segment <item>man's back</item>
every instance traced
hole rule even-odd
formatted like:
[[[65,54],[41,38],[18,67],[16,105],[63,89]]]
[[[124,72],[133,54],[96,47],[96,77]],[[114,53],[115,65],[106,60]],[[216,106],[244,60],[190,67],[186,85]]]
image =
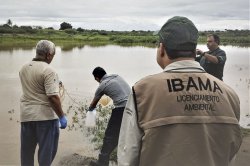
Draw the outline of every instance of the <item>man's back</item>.
[[[115,108],[112,109],[112,112],[110,117],[108,121],[108,123],[103,140],[103,144],[97,161],[93,161],[89,164],[92,166],[108,166],[111,153],[117,147],[122,119],[124,110],[126,104],[131,90],[129,86],[124,79],[119,76],[115,74],[108,75],[104,69],[100,67],[96,67],[93,71],[92,73],[96,81],[100,83],[100,84],[95,93],[95,96],[90,105],[89,110],[93,110],[102,96],[104,94],[110,97],[113,101]]]
[[[237,152],[240,147],[241,143],[241,135],[240,130],[238,125],[228,124],[172,124],[159,127],[153,128],[147,130],[143,139],[140,160],[140,166],[165,166],[166,164],[172,166],[228,166],[231,160]]]
[[[148,166],[152,165],[163,166],[167,163],[172,166],[201,166],[226,166],[237,152],[241,144],[241,135],[238,123],[239,117],[239,100],[234,91],[221,81],[201,71],[197,70],[195,73],[185,72],[165,72],[155,75],[147,77],[137,83],[134,88],[136,97],[138,120],[139,126],[143,129],[144,133],[142,140],[140,159],[140,166]]]
[[[131,91],[131,89],[130,87],[124,79],[118,75],[114,74],[110,75],[105,75],[101,80],[101,81],[100,85],[96,91],[95,95],[96,97],[100,97],[104,94],[108,96],[113,100],[115,107],[124,107],[126,104],[126,102]]]
[[[240,112],[240,105],[238,96],[233,90],[220,80],[209,74],[204,71],[200,64],[194,61],[196,48],[198,39],[198,30],[195,26],[192,21],[185,17],[175,16],[167,21],[162,27],[159,32],[159,44],[157,50],[157,62],[164,72],[155,75],[149,76],[136,83],[133,89],[133,95],[130,95],[124,112],[119,141],[118,156],[118,162],[120,166],[164,166],[168,165],[173,166],[228,166],[234,156],[239,149],[242,140],[241,137],[239,124]],[[217,59],[215,57],[204,54],[216,63]]]
[[[20,100],[21,102],[21,121],[34,121],[45,120],[56,119],[56,117],[53,110],[50,105],[47,95],[53,95],[58,94],[58,87],[59,89],[58,81],[58,77],[54,71],[47,63],[39,61],[33,61],[23,66],[19,73],[23,91],[23,94]]]

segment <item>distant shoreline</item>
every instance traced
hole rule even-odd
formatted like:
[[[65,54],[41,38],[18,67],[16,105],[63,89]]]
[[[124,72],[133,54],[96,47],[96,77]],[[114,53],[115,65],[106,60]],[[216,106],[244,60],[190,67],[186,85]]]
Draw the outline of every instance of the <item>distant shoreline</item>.
[[[45,39],[51,40],[57,44],[64,44],[78,45],[82,44],[99,45],[104,45],[113,44],[125,46],[137,46],[156,47],[158,42],[158,35],[151,31],[113,31],[97,30],[75,29],[56,30],[52,29],[39,29],[33,28],[29,26],[13,27],[6,27],[0,26],[0,47],[11,46],[34,45],[38,40]],[[200,31],[199,36],[198,43],[206,43],[206,37],[208,34],[215,33],[219,35],[221,39],[221,45],[229,45],[246,47],[250,47],[250,30],[227,30],[225,31]]]

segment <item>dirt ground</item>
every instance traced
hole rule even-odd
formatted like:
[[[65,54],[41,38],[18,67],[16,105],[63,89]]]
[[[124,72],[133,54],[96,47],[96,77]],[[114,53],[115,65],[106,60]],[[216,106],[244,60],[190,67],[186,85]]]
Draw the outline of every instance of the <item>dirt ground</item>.
[[[244,136],[242,144],[237,156],[236,161],[236,165],[234,166],[249,166],[250,160],[250,135],[249,135],[245,137]]]
[[[89,157],[83,156],[76,153],[75,153],[68,156],[63,157],[60,161],[57,166],[89,166],[90,161],[95,159]],[[236,160],[236,162],[235,166],[249,166],[250,160],[250,135],[243,138],[243,142],[239,151]],[[117,164],[113,162],[110,162],[110,165],[112,166],[116,166]]]
[[[92,160],[96,160],[96,159],[80,155],[76,153],[72,154],[68,156],[63,157],[59,163],[58,162],[57,166],[89,166],[89,164]],[[117,165],[116,163],[111,161],[109,165],[111,166],[115,166]]]

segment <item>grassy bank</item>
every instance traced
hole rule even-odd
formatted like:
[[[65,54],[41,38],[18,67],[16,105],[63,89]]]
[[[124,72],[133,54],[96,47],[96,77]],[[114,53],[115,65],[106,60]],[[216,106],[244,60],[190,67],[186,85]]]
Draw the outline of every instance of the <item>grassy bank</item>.
[[[34,46],[38,40],[45,39],[50,40],[54,42],[58,45],[87,45],[105,45],[109,44],[126,45],[130,46],[137,45],[151,47],[155,47],[158,40],[158,35],[153,35],[153,31],[114,31],[92,30],[82,30],[68,29],[64,30],[42,29],[32,29],[31,27],[23,29],[10,27],[6,30],[5,28],[4,30],[0,28],[0,48],[6,47],[17,46],[23,47],[30,45]],[[247,46],[248,48],[250,45],[250,31],[248,30],[236,31],[229,30],[227,31],[211,31],[199,32],[199,43],[206,43],[206,35],[212,33],[218,34],[221,38],[221,44],[224,45]]]
[[[106,31],[88,30],[79,32],[79,31],[71,29],[61,30],[42,29],[38,29],[31,31],[23,33],[18,32],[14,31],[11,34],[11,31],[2,33],[0,28],[0,45],[7,45],[5,46],[14,45],[19,45],[32,44],[36,43],[39,39],[47,39],[52,41],[59,45],[63,43],[68,44],[66,43],[77,44],[81,43],[86,44],[117,44],[121,45],[126,44],[151,45],[153,46],[158,40],[157,36],[153,36],[151,32],[141,32],[143,33],[135,32],[137,33],[129,32],[116,32],[112,31],[108,32]]]

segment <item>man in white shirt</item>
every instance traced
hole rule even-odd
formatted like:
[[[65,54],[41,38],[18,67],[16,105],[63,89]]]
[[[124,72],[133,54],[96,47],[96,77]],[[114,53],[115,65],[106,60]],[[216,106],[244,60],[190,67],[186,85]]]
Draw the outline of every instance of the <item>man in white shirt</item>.
[[[53,59],[55,52],[55,45],[50,41],[46,40],[42,40],[37,43],[36,50],[36,57],[30,62],[24,65],[19,72],[19,76],[21,81],[23,94],[20,100],[20,104],[21,136],[21,166],[30,166],[34,165],[34,155],[37,144],[39,145],[38,155],[38,159],[39,165],[50,166],[56,154],[58,145],[59,133],[59,128],[58,117],[62,129],[66,128],[67,122],[62,109],[60,99],[58,95],[59,93],[59,85],[58,76],[54,69],[49,65]]]

